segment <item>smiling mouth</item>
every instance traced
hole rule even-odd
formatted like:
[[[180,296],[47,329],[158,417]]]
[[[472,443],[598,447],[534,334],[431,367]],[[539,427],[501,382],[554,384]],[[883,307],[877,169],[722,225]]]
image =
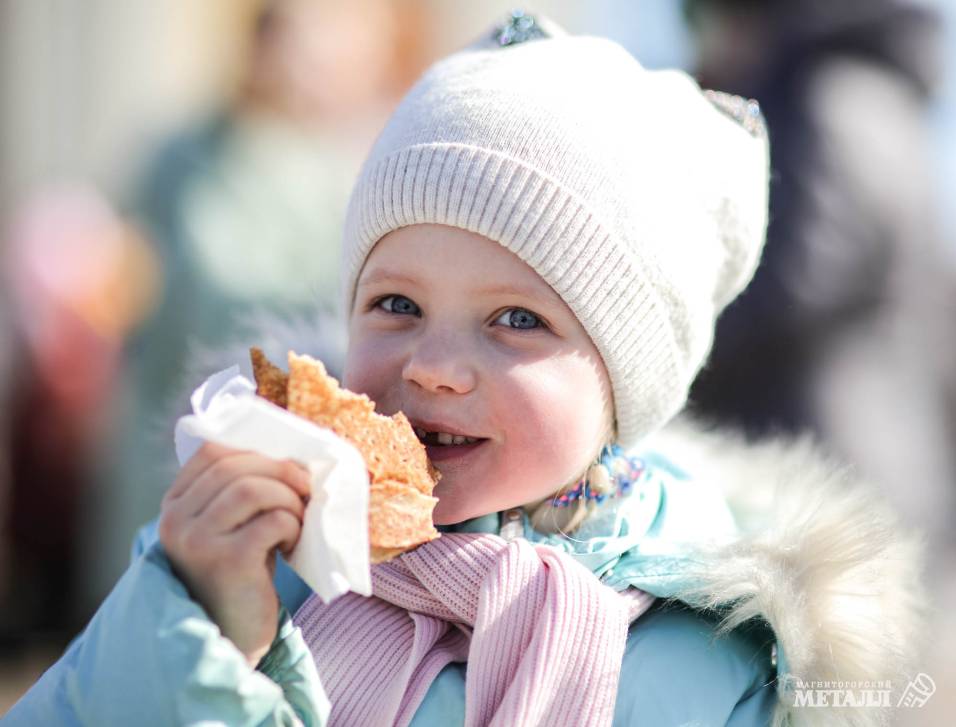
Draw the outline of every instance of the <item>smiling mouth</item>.
[[[479,439],[471,443],[466,443],[446,445],[434,444],[425,444],[425,448],[428,459],[437,466],[441,466],[444,463],[453,463],[469,461],[473,452],[484,450],[484,444],[490,440],[484,439]]]
[[[485,438],[456,435],[444,432],[429,432],[416,426],[415,433],[419,440],[427,447],[441,447],[469,445],[473,445],[485,441]]]

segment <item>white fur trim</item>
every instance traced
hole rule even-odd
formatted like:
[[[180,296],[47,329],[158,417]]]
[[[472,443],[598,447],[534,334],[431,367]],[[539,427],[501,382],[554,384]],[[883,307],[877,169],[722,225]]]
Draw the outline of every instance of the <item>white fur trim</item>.
[[[705,430],[684,420],[673,424],[655,438],[654,443],[684,468],[699,472],[723,489],[745,532],[737,541],[700,552],[699,586],[678,596],[699,608],[718,609],[724,616],[721,629],[725,632],[754,617],[771,625],[790,674],[802,680],[842,681],[891,680],[895,692],[908,684],[922,633],[924,598],[920,582],[920,545],[902,530],[896,518],[874,488],[856,479],[850,469],[832,462],[809,438],[780,438],[749,444],[738,435]],[[793,707],[793,694],[781,690],[773,725],[883,725],[892,721],[893,709]]]

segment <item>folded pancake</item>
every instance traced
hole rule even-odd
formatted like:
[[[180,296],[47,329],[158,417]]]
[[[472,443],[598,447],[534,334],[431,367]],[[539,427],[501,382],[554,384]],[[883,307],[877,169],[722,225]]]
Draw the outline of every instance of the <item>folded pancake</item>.
[[[388,417],[375,413],[373,402],[366,396],[342,388],[334,378],[328,375],[321,361],[290,352],[288,356],[289,374],[268,361],[261,349],[253,348],[251,354],[258,395],[287,410],[333,431],[356,447],[365,460],[370,479],[369,524],[370,559],[372,563],[383,562],[405,551],[440,536],[432,523],[432,512],[438,500],[431,493],[440,476],[427,457],[424,446],[418,439],[404,414],[400,412]]]

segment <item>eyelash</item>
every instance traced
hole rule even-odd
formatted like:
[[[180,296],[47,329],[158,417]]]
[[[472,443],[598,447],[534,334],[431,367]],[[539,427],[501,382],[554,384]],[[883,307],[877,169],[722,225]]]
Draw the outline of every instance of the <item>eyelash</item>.
[[[509,330],[523,332],[527,332],[541,330],[547,330],[548,326],[540,316],[525,308],[517,307],[511,307],[504,310],[498,318],[507,313],[514,311],[522,311],[533,317],[537,321],[538,325],[532,328],[513,328],[508,326]],[[413,301],[405,296],[394,294],[389,294],[376,299],[369,305],[369,310],[378,309],[387,314],[392,315],[407,315],[407,313],[400,313],[382,308],[380,304],[389,299],[403,299],[408,301],[418,308],[417,304]]]

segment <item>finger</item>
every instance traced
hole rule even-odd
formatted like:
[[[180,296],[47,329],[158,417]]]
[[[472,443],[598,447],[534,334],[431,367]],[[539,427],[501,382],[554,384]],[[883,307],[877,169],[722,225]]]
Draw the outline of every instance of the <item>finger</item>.
[[[282,467],[282,473],[279,479],[281,479],[291,486],[302,498],[309,498],[312,493],[312,478],[310,470],[304,465],[292,459],[279,461]]]
[[[284,482],[296,492],[298,497],[302,497],[301,493],[307,493],[310,487],[308,471],[289,460],[281,461],[266,457],[257,453],[233,451],[225,456],[221,457],[199,475],[195,482],[180,498],[184,510],[192,517],[198,517],[231,482],[245,476],[255,476],[268,478]]]
[[[183,465],[166,494],[165,499],[171,500],[180,497],[200,475],[211,467],[220,459],[238,451],[212,442],[205,442],[189,460]]]
[[[248,548],[252,552],[260,552],[265,553],[275,548],[285,552],[291,551],[297,543],[301,529],[301,522],[287,511],[279,508],[261,513],[233,532],[235,548]]]
[[[264,511],[279,509],[287,511],[299,521],[303,518],[305,506],[301,497],[285,482],[255,475],[246,475],[231,482],[222,489],[199,517],[204,527],[215,533],[227,533],[241,526]]]
[[[195,508],[190,502],[197,499],[196,485],[201,481],[209,481],[201,479],[220,461],[239,452],[215,443],[205,442],[185,464],[162,500],[159,527],[160,540],[168,550],[175,550],[178,542],[187,531]],[[209,497],[201,493],[198,497],[200,502]]]

